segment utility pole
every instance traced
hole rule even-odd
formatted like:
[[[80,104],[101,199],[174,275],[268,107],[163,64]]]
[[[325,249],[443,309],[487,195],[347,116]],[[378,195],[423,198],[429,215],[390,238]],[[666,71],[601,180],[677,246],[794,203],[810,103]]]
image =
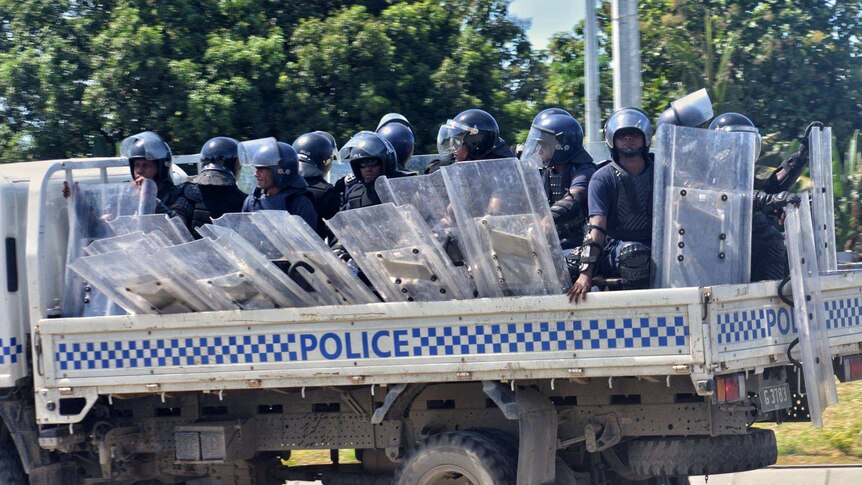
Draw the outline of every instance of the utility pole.
[[[613,48],[613,69],[614,109],[616,110],[626,107],[642,108],[640,47],[637,15],[638,9],[637,0],[612,0]]]
[[[586,142],[600,142],[603,138],[600,134],[600,123],[601,115],[598,102],[600,85],[597,40],[597,24],[595,12],[595,0],[585,0],[585,126],[585,134]]]

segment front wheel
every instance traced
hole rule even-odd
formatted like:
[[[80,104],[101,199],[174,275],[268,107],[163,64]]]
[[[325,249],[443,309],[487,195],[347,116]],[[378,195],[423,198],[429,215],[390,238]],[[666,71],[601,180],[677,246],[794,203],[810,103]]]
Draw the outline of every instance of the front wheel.
[[[482,434],[466,431],[456,431],[435,435],[425,440],[409,455],[396,472],[396,485],[515,485],[515,464],[508,460],[503,450],[492,441]]]

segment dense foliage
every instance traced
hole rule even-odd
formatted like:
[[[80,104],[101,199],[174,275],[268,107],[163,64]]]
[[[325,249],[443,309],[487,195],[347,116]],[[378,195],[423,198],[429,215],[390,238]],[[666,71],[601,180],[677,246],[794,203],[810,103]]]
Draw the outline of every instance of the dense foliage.
[[[302,132],[321,128],[333,132],[341,143],[357,130],[373,128],[381,115],[391,111],[403,112],[417,127],[421,153],[433,150],[437,126],[464,108],[479,106],[495,114],[510,144],[522,140],[536,111],[557,104],[583,118],[583,25],[556,35],[547,51],[531,47],[525,35],[526,23],[508,14],[509,0],[392,0],[307,2],[267,0],[0,0],[0,160],[11,161],[114,153],[117,141],[144,128],[159,131],[179,153],[194,153],[209,136],[226,135],[242,139],[271,135],[289,142]],[[854,128],[862,127],[862,70],[858,32],[862,31],[861,3],[817,0],[707,0],[700,2],[641,0],[640,15],[645,109],[657,115],[675,97],[705,86],[716,102],[716,111],[739,110],[753,118],[763,131],[778,140],[797,140],[808,121],[817,118],[833,126],[843,152]],[[610,4],[599,6],[602,107],[606,115],[612,107],[610,60]]]

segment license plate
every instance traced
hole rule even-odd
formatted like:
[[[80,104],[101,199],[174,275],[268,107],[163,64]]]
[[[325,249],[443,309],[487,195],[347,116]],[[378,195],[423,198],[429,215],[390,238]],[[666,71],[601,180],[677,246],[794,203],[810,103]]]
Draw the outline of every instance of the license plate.
[[[788,384],[783,384],[779,385],[762,388],[759,394],[761,411],[767,412],[788,408],[792,406],[791,395]]]

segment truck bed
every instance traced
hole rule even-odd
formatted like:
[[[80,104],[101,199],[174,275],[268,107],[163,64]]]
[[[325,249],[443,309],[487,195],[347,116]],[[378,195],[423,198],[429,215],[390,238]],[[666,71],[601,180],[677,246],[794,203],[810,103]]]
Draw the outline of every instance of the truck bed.
[[[159,315],[41,319],[36,326],[37,408],[39,423],[73,423],[81,420],[98,396],[122,397],[131,394],[157,394],[193,391],[216,392],[233,389],[278,388],[492,380],[571,379],[689,375],[694,382],[717,374],[756,370],[787,363],[786,350],[796,334],[793,311],[777,297],[777,281],[745,285],[591,293],[585,303],[573,306],[564,295],[423,303],[379,303],[366,305]],[[844,272],[821,277],[833,357],[862,351],[862,273]],[[83,409],[62,413],[63,405],[50,410],[43,403],[85,398]]]

